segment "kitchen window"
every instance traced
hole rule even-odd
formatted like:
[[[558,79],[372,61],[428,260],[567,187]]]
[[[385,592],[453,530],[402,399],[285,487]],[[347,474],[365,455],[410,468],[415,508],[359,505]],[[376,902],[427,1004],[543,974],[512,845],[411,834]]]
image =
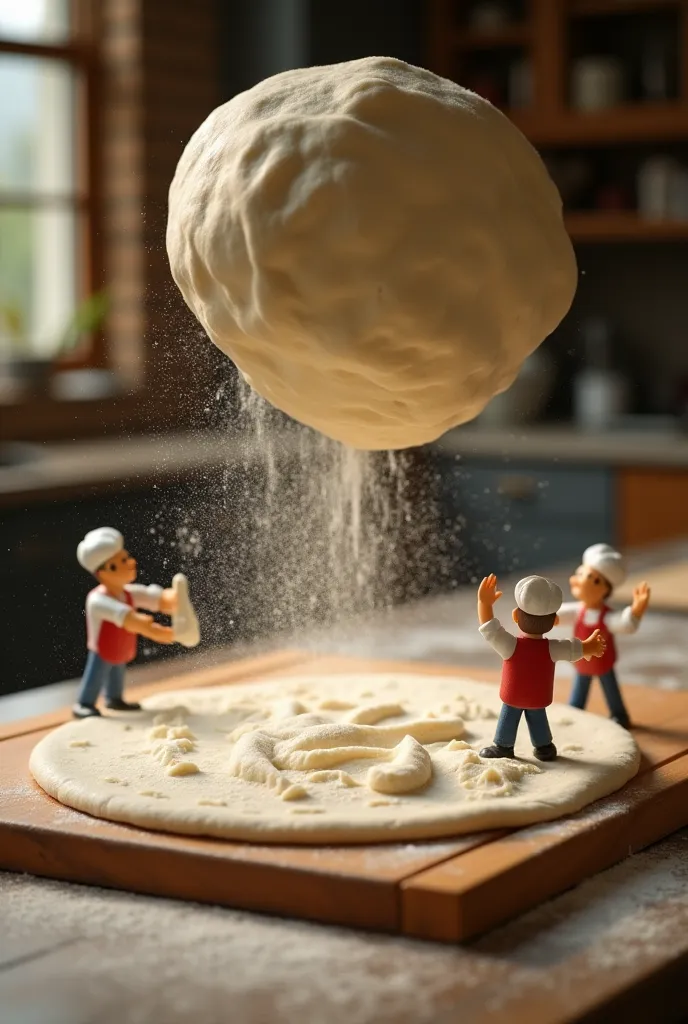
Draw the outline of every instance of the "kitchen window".
[[[69,365],[100,365],[103,356],[96,329],[92,338],[68,329],[77,309],[99,289],[100,271],[94,220],[95,162],[91,126],[94,85],[94,66],[85,17],[93,9],[88,0],[0,0],[0,362],[50,364],[58,358]]]

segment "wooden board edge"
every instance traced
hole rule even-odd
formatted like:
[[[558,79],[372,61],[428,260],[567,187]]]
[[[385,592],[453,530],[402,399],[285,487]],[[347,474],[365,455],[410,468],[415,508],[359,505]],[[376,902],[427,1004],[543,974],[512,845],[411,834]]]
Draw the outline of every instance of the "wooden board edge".
[[[400,906],[398,886],[390,880],[331,874],[314,874],[302,868],[261,861],[234,861],[230,864],[222,857],[205,856],[201,872],[195,851],[122,842],[103,844],[97,836],[68,835],[41,828],[26,829],[0,822],[0,869],[54,879],[159,897],[184,900],[381,932],[398,933],[400,926]]]
[[[543,825],[521,829],[494,843],[436,865],[402,881],[401,930],[410,937],[454,943],[474,938],[572,887],[688,824],[688,755],[683,755],[630,783],[623,804],[615,793],[569,819],[581,825],[552,835],[550,841],[537,850],[533,842]],[[532,898],[533,887],[537,887],[537,899]],[[592,813],[599,819],[587,822]],[[486,865],[485,856],[496,863]],[[514,844],[523,844],[521,853]]]

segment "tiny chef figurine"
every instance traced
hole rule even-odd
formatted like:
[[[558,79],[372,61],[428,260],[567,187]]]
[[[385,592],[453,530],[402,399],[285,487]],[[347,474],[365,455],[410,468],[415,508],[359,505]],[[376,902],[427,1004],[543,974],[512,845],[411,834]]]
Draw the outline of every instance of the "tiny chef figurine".
[[[136,657],[138,634],[158,643],[167,644],[177,641],[189,647],[197,645],[200,638],[197,619],[189,598],[186,578],[181,573],[174,577],[172,588],[165,589],[157,585],[136,585],[137,563],[124,547],[124,539],[118,529],[103,527],[88,532],[77,548],[77,558],[81,566],[95,576],[99,585],[91,590],[86,599],[86,615],[88,655],[77,702],[73,708],[73,717],[82,718],[100,715],[95,705],[104,686],[106,708],[120,711],[135,711],[140,709],[140,704],[124,701],[123,694],[126,665]],[[173,616],[172,627],[157,624],[147,612],[159,612]]]
[[[612,719],[625,728],[631,727],[630,719],[621,694],[614,669],[617,655],[613,634],[631,634],[636,631],[649,604],[650,590],[646,582],[634,588],[632,604],[621,611],[613,612],[606,602],[614,589],[625,581],[627,573],[624,556],[607,544],[597,543],[584,551],[581,564],[569,581],[572,595],[576,601],[564,603],[560,610],[560,623],[573,625],[574,637],[582,638],[592,628],[597,628],[606,639],[606,648],[603,655],[586,661],[576,661],[574,666],[577,672],[570,697],[570,705],[585,709],[592,679],[598,677]]]
[[[543,577],[532,575],[519,581],[515,588],[516,607],[511,616],[522,632],[517,637],[505,630],[493,615],[493,606],[502,595],[497,589],[497,577],[493,574],[483,579],[478,592],[478,616],[481,633],[503,659],[500,694],[503,703],[492,745],[481,750],[480,756],[490,758],[512,757],[521,715],[525,715],[535,756],[542,761],[553,761],[557,755],[548,721],[546,709],[553,701],[555,662],[563,660],[572,662],[602,656],[606,641],[599,630],[595,630],[587,639],[549,640],[544,637],[558,622],[558,611],[562,603],[562,591],[557,585]]]

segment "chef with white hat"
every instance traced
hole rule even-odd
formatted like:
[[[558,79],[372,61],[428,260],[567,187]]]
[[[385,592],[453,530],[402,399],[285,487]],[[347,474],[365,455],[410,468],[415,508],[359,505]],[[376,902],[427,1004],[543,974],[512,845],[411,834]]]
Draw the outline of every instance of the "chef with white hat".
[[[111,527],[101,527],[88,532],[77,548],[77,561],[98,580],[98,585],[88,593],[86,601],[86,620],[88,656],[77,701],[73,708],[74,717],[81,718],[100,715],[96,703],[101,690],[105,688],[105,703],[108,708],[121,711],[138,710],[141,705],[123,700],[123,693],[126,665],[136,657],[137,634],[158,643],[167,644],[174,642],[174,629],[156,623],[149,614],[144,614],[136,609],[171,614],[176,610],[177,598],[175,590],[153,585],[136,585],[137,563],[125,548],[123,534]]]
[[[492,745],[481,750],[479,755],[491,758],[512,757],[521,716],[525,715],[535,756],[542,761],[554,760],[557,754],[548,721],[546,709],[553,701],[555,662],[563,660],[573,662],[602,655],[605,640],[597,630],[585,639],[549,640],[544,636],[559,622],[558,612],[562,602],[562,591],[555,583],[543,577],[533,575],[518,581],[515,590],[516,606],[511,615],[521,632],[518,637],[508,632],[493,615],[493,606],[502,594],[497,588],[497,576],[491,575],[482,580],[478,593],[478,616],[481,633],[503,659],[500,694],[503,703]]]
[[[627,570],[624,556],[608,544],[598,542],[584,551],[580,565],[569,581],[574,601],[563,604],[560,610],[560,623],[573,625],[574,637],[583,637],[591,629],[598,629],[606,639],[606,649],[601,657],[575,663],[576,675],[570,698],[570,705],[585,708],[593,678],[599,678],[611,718],[626,728],[630,727],[630,719],[621,694],[614,668],[617,656],[614,635],[635,633],[649,604],[650,591],[646,582],[634,588],[632,604],[617,612],[612,611],[606,602],[613,590],[626,580]]]

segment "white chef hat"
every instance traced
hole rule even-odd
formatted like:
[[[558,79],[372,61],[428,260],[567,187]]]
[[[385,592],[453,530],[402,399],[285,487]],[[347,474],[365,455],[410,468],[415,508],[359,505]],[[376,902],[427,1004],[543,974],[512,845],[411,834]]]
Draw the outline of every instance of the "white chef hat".
[[[117,530],[111,527],[101,527],[88,532],[77,548],[77,559],[81,566],[89,572],[94,573],[110,558],[124,548],[124,536]]]
[[[604,543],[598,543],[587,548],[583,554],[582,561],[584,565],[597,571],[608,581],[612,588],[618,587],[625,581],[627,573],[626,564],[624,556],[609,545]]]
[[[529,615],[544,616],[557,613],[562,603],[563,597],[561,589],[558,585],[541,576],[531,575],[519,581],[515,588],[515,597],[518,608]]]

